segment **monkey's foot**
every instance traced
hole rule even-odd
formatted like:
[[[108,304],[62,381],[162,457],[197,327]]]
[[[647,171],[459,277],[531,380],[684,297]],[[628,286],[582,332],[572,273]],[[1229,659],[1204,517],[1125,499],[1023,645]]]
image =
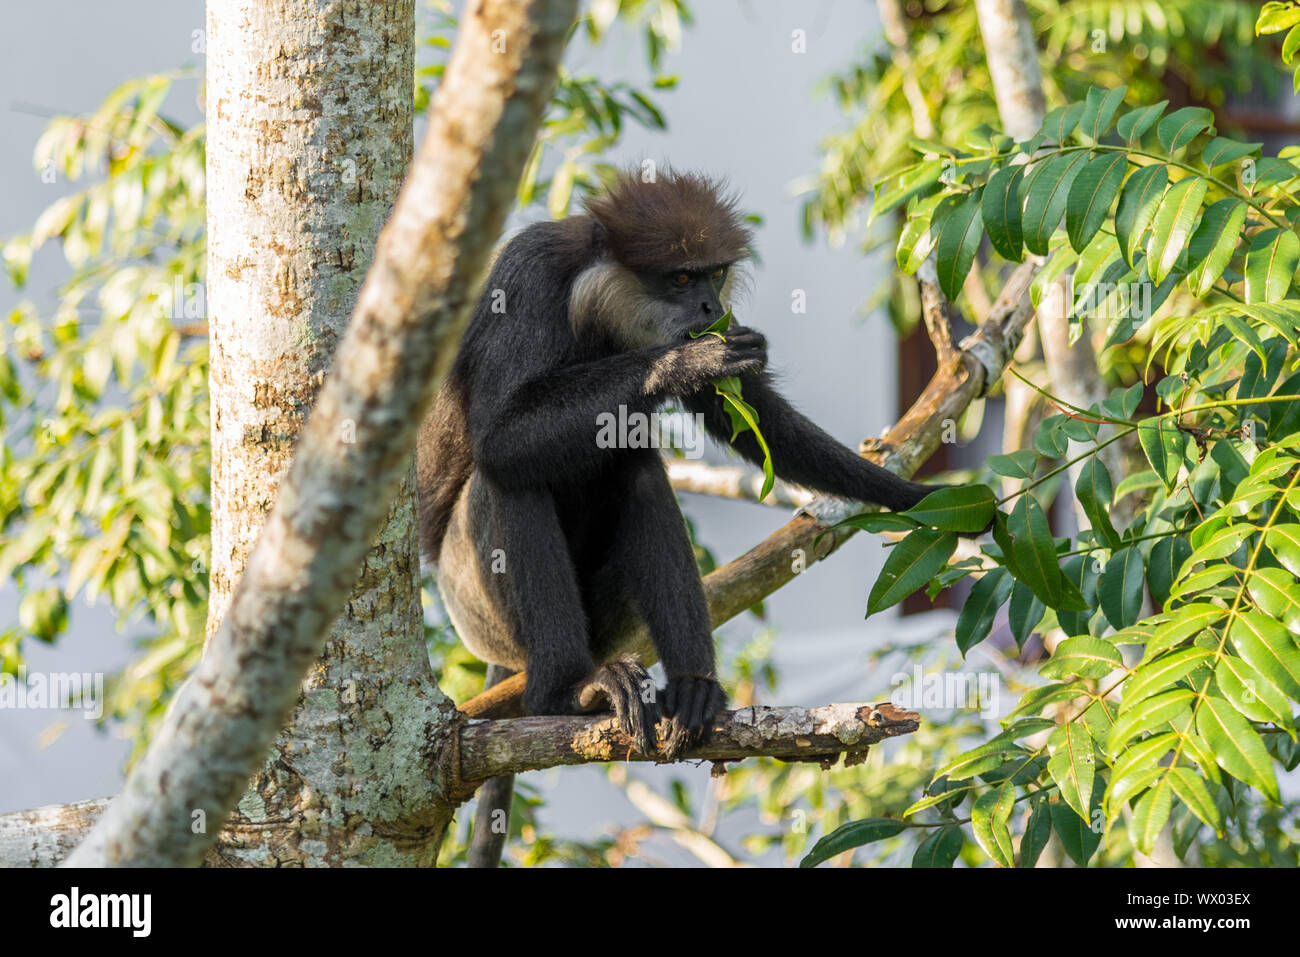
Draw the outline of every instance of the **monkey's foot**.
[[[664,761],[676,761],[688,748],[708,741],[714,718],[726,706],[726,694],[714,678],[701,676],[678,676],[670,678],[663,693],[662,710],[667,719],[662,725],[659,746]]]
[[[585,680],[576,693],[576,709],[580,714],[600,709],[600,704],[606,702],[615,715],[619,729],[631,739],[639,752],[648,755],[654,754],[654,729],[658,716],[655,685],[645,669],[633,660],[625,658],[610,662],[599,667]]]

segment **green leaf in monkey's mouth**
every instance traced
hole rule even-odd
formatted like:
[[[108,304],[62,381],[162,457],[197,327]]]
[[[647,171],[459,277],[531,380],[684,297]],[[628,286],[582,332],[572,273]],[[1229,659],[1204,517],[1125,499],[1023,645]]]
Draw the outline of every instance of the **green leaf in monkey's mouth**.
[[[714,382],[716,393],[722,397],[724,407],[730,418],[733,430],[730,440],[733,444],[738,436],[746,431],[752,431],[764,454],[763,470],[764,482],[758,497],[760,501],[771,491],[775,479],[771,451],[759,428],[759,419],[757,411],[743,399],[739,376],[722,377]],[[724,314],[706,329],[690,333],[691,338],[697,339],[705,335],[714,335],[725,342],[727,338],[722,334],[730,328],[732,321],[732,314],[729,307]]]

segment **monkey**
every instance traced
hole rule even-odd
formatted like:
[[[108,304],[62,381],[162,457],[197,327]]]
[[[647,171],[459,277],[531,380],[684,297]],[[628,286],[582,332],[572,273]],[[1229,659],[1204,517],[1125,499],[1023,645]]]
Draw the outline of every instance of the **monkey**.
[[[491,270],[452,367],[422,428],[416,452],[421,549],[431,563],[450,619],[465,646],[482,660],[513,672],[527,670],[523,706],[530,715],[575,715],[606,706],[640,752],[653,756],[657,720],[668,722],[659,749],[668,761],[705,738],[727,700],[717,676],[711,621],[693,548],[660,452],[655,447],[607,447],[598,437],[602,416],[648,414],[673,401],[701,417],[710,435],[729,443],[733,426],[713,385],[720,377],[739,377],[745,399],[755,410],[778,477],[813,490],[904,511],[936,488],[897,477],[842,445],[793,407],[774,387],[763,334],[735,324],[722,336],[700,334],[722,317],[739,270],[751,259],[752,233],[725,185],[700,173],[663,171],[649,181],[635,170],[623,173],[577,215],[529,226],[504,245]],[[639,662],[617,655],[614,638],[631,623],[644,624],[666,674],[667,686],[658,690]],[[754,464],[765,458],[752,432],[744,432],[732,446]]]

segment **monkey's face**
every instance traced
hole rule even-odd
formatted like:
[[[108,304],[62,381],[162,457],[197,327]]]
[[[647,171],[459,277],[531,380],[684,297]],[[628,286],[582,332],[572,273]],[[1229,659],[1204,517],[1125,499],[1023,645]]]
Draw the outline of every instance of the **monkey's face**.
[[[618,342],[622,348],[638,348],[686,341],[692,333],[701,332],[719,319],[725,310],[730,264],[719,264],[705,269],[681,268],[666,272],[634,271],[613,261],[607,260],[582,272],[574,284],[571,302],[571,317],[576,333],[598,329]]]
[[[681,340],[706,329],[724,314],[723,296],[730,264],[719,264],[702,269],[682,269],[651,277],[643,277],[642,281],[651,295],[664,304],[667,337],[669,341]]]

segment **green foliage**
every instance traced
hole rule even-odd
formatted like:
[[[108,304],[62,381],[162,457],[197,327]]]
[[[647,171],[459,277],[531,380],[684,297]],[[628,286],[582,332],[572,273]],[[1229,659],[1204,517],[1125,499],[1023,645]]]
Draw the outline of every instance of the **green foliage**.
[[[1149,337],[1148,367],[1159,362],[1168,374],[1155,385],[1164,410],[1138,415],[1142,386],[1114,389],[1106,401],[1083,410],[1049,395],[1059,412],[1040,423],[1033,448],[992,460],[991,470],[1020,484],[1006,496],[980,560],[948,565],[955,543],[948,514],[922,505],[908,515],[921,524],[894,547],[868,603],[869,613],[973,571],[979,577],[956,630],[964,654],[988,636],[998,606],[1006,602],[1018,645],[1033,631],[1059,630],[1061,639],[1037,672],[1048,683],[1027,688],[999,735],[938,768],[933,783],[967,781],[974,798],[969,821],[927,822],[964,826],[990,861],[1008,867],[1017,861],[1010,811],[1020,801],[1038,802],[1020,835],[1021,862],[1037,858],[1049,828],[1076,864],[1089,863],[1122,816],[1127,826],[1108,840],[1149,854],[1169,822],[1177,820],[1185,855],[1201,830],[1218,838],[1253,813],[1258,799],[1279,804],[1278,771],[1295,768],[1300,674],[1300,390],[1300,298],[1294,285],[1300,256],[1300,205],[1291,190],[1300,172],[1282,156],[1260,159],[1258,146],[1216,136],[1209,111],[1137,108],[1112,119],[1122,92],[1092,89],[1084,100],[1053,112],[1030,141],[1014,144],[993,130],[977,150],[948,152],[951,174],[913,190],[908,204],[915,222],[933,195],[996,210],[982,222],[994,250],[1011,261],[1036,253],[1077,258],[1076,285],[1101,264],[1144,305],[1107,318],[1115,348],[1137,333]],[[1072,465],[1077,468],[1075,495],[1091,526],[1069,539],[1055,538],[1033,491]],[[965,243],[945,243],[950,221],[930,224],[939,277],[955,293],[971,265]],[[1150,469],[1118,485],[1096,453],[1124,439],[1136,442]],[[848,827],[829,837],[815,861],[874,829]],[[1116,502],[1140,490],[1147,498],[1126,523],[1117,522]],[[1075,313],[1097,317],[1095,296],[1075,297]],[[1160,308],[1176,285],[1189,308]],[[969,495],[993,508],[992,491],[978,486]],[[911,174],[906,171],[881,187],[882,196]],[[918,169],[935,154],[921,143]],[[923,799],[912,813],[933,810]],[[900,264],[912,254],[900,243]]]
[[[857,62],[827,79],[827,91],[846,117],[846,127],[824,141],[822,167],[800,184],[804,198],[803,229],[807,236],[824,231],[835,243],[852,238],[867,251],[883,245],[897,246],[904,276],[912,273],[927,253],[926,231],[915,217],[886,216],[916,196],[910,187],[937,182],[946,169],[961,169],[957,154],[978,145],[993,148],[999,120],[973,1],[954,0],[907,9],[907,57],[896,57],[874,36]],[[1155,125],[1157,114],[1123,113],[1122,101],[1153,104],[1175,89],[1196,107],[1218,108],[1230,93],[1277,92],[1280,74],[1272,50],[1253,42],[1256,9],[1233,0],[1176,0],[1159,3],[1133,3],[1128,0],[1028,0],[1029,15],[1037,36],[1045,90],[1055,120],[1094,140],[1116,125],[1121,139],[1140,138]],[[997,213],[996,200],[1007,197],[1012,172],[989,182],[978,206],[982,218],[1002,225],[986,231],[1002,258],[1014,258],[1000,243],[1005,236],[1019,234],[1018,208]],[[874,301],[888,301],[894,321],[902,327],[916,321],[906,284],[899,275],[889,275]],[[1100,215],[1095,204],[1075,204],[1080,215],[1069,235],[1073,249],[1081,250]],[[910,165],[917,145],[928,146],[929,160],[874,192],[872,186]],[[963,207],[963,217],[949,226],[949,242],[961,245],[961,222],[973,212]],[[1113,178],[1117,168],[1096,163],[1084,181],[1089,184],[1108,170]],[[955,299],[953,277],[941,274],[946,294]],[[913,212],[936,216],[935,199],[926,207]],[[1048,218],[1053,210],[1035,203],[1034,210]],[[869,203],[870,219],[858,215]]]
[[[1123,114],[1113,133],[1108,108],[1090,116],[1088,100],[1048,114],[1040,134],[1021,144],[999,134],[974,150],[952,150],[943,155],[947,176],[928,175],[939,158],[928,144],[917,143],[918,160],[880,183],[876,193],[883,206],[905,203],[910,218],[898,244],[897,259],[904,272],[917,264],[917,248],[933,248],[940,285],[950,299],[960,296],[984,234],[1000,257],[1016,263],[1031,255],[1049,257],[1044,273],[1051,278],[1076,265],[1076,313],[1109,319],[1121,342],[1132,336],[1178,285],[1195,299],[1210,296],[1251,305],[1280,302],[1283,310],[1295,307],[1289,293],[1300,258],[1300,240],[1293,228],[1300,210],[1291,192],[1300,170],[1288,160],[1297,151],[1286,149],[1277,157],[1258,157],[1259,146],[1214,135],[1213,115],[1192,107],[1161,117],[1159,109],[1140,108]],[[1117,309],[1109,290],[1138,286],[1147,315]],[[1295,332],[1286,317],[1263,309],[1260,320],[1284,336]],[[1159,330],[1167,336],[1182,334],[1204,314],[1195,313]],[[1109,95],[1093,87],[1090,100],[1101,104]],[[1091,134],[1079,122],[1086,117],[1091,123]]]
[[[32,255],[51,240],[59,240],[73,274],[59,289],[55,314],[43,318],[29,302],[17,307],[0,330],[0,425],[5,431],[5,451],[0,474],[0,578],[12,578],[22,594],[18,624],[0,633],[0,656],[7,671],[18,667],[24,638],[54,641],[67,625],[66,603],[83,590],[89,600],[104,595],[119,614],[119,626],[144,619],[150,626],[139,665],[110,683],[108,710],[139,725],[160,713],[168,690],[191,668],[203,637],[206,606],[209,517],[208,422],[205,343],[185,345],[174,321],[202,315],[204,150],[202,126],[184,131],[159,113],[176,77],[152,76],[125,83],[91,116],[54,119],[36,147],[36,169],[73,180],[103,170],[104,178],[55,202],[41,215],[31,233],[7,242],[3,255],[12,282],[22,287]]]
[[[755,440],[764,453],[763,470],[765,479],[758,495],[758,500],[765,498],[774,485],[775,475],[771,452],[765,438],[760,430],[757,411],[743,398],[741,379],[735,376],[727,376],[714,381],[715,392],[723,401],[723,406],[729,417],[732,427],[730,440],[733,444],[738,436],[746,432],[752,432]],[[692,338],[699,338],[705,335],[712,335],[725,342],[724,332],[731,328],[733,317],[729,307],[722,316],[703,331],[690,334]]]
[[[905,825],[901,821],[885,818],[871,818],[848,822],[817,842],[812,849],[800,862],[800,867],[813,867],[843,852],[871,843],[895,836],[903,831]]]
[[[589,74],[575,76],[561,66],[556,91],[516,191],[518,204],[525,206],[544,199],[549,214],[557,218],[567,215],[574,192],[591,190],[617,174],[615,168],[599,158],[619,140],[628,121],[654,131],[667,129],[661,109],[646,93],[625,82],[607,83]],[[654,73],[653,89],[673,90],[678,78],[660,71],[664,53],[680,48],[682,32],[693,20],[683,0],[596,0],[575,26],[593,44],[601,42],[615,23],[641,30],[645,45],[647,62]]]
[[[1264,5],[1256,25],[1256,34],[1261,35],[1275,34],[1286,32],[1282,50],[1283,63],[1291,64],[1296,52],[1300,47],[1300,7],[1292,2],[1279,2],[1272,0]],[[1300,65],[1297,65],[1294,75],[1294,92],[1300,92]]]
[[[1035,302],[1058,276],[1073,279],[1071,333],[1078,339],[1089,320],[1106,325],[1102,370],[1137,363],[1130,376],[1161,368],[1156,412],[1137,412],[1145,387],[1131,377],[1093,408],[1075,408],[1045,394],[1061,411],[1041,422],[1032,447],[994,457],[988,465],[1009,493],[979,560],[927,560],[947,551],[953,526],[927,514],[892,549],[867,604],[875,612],[923,588],[932,594],[968,574],[977,578],[957,621],[957,648],[965,656],[988,638],[1003,608],[1019,651],[1032,632],[1062,636],[995,735],[937,765],[928,789],[903,816],[909,829],[883,843],[914,848],[913,866],[950,866],[957,858],[1032,867],[1052,845],[1077,865],[1124,861],[1170,826],[1176,854],[1199,862],[1297,861],[1296,804],[1260,805],[1278,799],[1277,775],[1300,764],[1296,740],[1297,583],[1300,440],[1300,307],[1294,150],[1272,156],[1215,128],[1224,90],[1271,92],[1279,85],[1272,52],[1251,42],[1257,9],[1236,3],[1054,3],[1030,0],[1051,108],[1038,135],[1020,144],[1000,133],[972,3],[948,3],[907,19],[907,60],[878,56],[831,81],[854,126],[829,141],[823,171],[806,185],[805,230],[846,235],[860,204],[872,204],[863,248],[893,241],[899,268],[891,293],[896,319],[906,314],[904,277],[932,254],[943,294],[965,303],[968,286],[1031,254],[1048,257],[1034,285]],[[1042,507],[1071,466],[1076,501],[1091,527],[1069,540],[1053,537]],[[1136,446],[1150,470],[1113,476],[1096,452],[1120,441]],[[1269,4],[1261,21],[1291,30],[1294,4]],[[1172,78],[1192,104],[1170,112],[1165,86]],[[833,837],[842,844],[861,834],[850,817]],[[1269,848],[1256,848],[1251,827],[1268,827]],[[1300,45],[1297,29],[1282,50],[1287,63]],[[878,801],[853,817],[880,818]],[[952,794],[972,799],[960,815]],[[868,515],[845,524],[874,528]]]

